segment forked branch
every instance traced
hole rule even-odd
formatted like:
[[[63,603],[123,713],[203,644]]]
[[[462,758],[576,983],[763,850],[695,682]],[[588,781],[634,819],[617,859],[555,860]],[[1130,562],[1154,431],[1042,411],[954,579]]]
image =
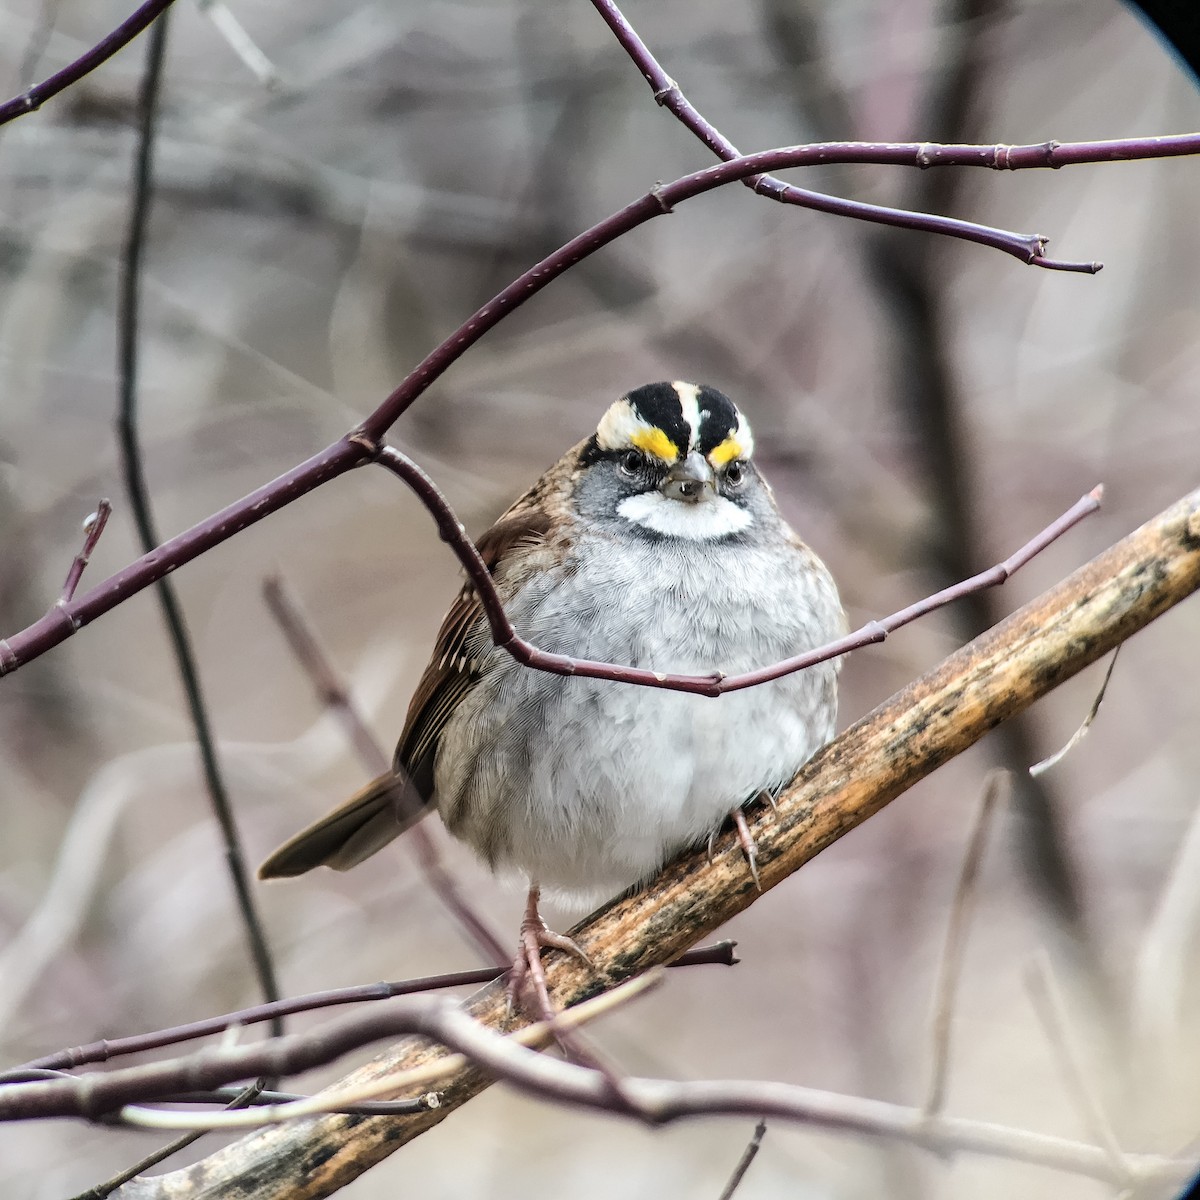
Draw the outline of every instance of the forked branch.
[[[998,169],[1055,168],[1075,163],[1189,155],[1200,152],[1200,133],[1143,139],[1069,144],[1049,142],[1029,146],[833,143],[775,149],[735,159],[661,185],[565,244],[507,286],[421,361],[389,396],[353,431],[299,465],[160,546],[68,604],[57,605],[32,625],[0,642],[0,676],[13,671],[57,645],[134,594],[237,533],[320,486],[375,457],[388,429],[463,353],[516,308],[583,259],[682,202],[733,182],[783,168],[834,162],[865,162],[924,167],[956,165]]]

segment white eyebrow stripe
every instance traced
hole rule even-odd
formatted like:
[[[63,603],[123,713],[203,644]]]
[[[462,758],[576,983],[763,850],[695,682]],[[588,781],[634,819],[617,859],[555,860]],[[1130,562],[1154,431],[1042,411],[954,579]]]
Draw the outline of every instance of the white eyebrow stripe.
[[[690,430],[688,452],[696,448],[699,439],[701,422],[704,415],[700,409],[698,401],[699,388],[693,384],[681,381],[674,381],[672,385],[678,395],[682,416]],[[685,453],[680,457],[686,457]]]

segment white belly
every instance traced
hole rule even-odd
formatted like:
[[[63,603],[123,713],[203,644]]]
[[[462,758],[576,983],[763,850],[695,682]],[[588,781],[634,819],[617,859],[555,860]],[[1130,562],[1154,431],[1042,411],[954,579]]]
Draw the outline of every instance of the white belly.
[[[711,698],[609,682],[534,673],[496,651],[485,675],[448,722],[435,768],[435,797],[447,825],[498,869],[517,870],[544,887],[588,902],[643,880],[681,849],[702,840],[737,806],[785,782],[833,735],[836,704],[835,667],[830,663],[763,686]],[[614,580],[609,566],[602,590],[577,574],[513,612],[514,622],[539,646],[585,657],[698,675],[718,668],[730,675],[764,665],[832,639],[841,632],[841,614],[831,580],[782,570],[776,560],[756,575],[753,560],[736,576],[703,559],[680,572],[672,585],[651,586],[635,561],[625,577]]]

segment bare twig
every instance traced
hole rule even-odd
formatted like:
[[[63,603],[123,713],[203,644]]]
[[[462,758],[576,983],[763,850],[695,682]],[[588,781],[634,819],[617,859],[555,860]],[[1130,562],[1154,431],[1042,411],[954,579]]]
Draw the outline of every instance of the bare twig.
[[[510,1040],[480,1030],[474,1037],[455,1037],[455,1044],[471,1043],[469,1058],[524,1092],[562,1104],[631,1117],[653,1127],[695,1117],[720,1115],[743,1116],[765,1110],[770,1116],[837,1133],[894,1140],[942,1155],[965,1153],[1021,1162],[1121,1184],[1151,1180],[1181,1182],[1193,1168],[1191,1159],[1142,1154],[1129,1154],[1120,1173],[1114,1169],[1100,1146],[997,1124],[952,1117],[928,1118],[917,1108],[786,1084],[751,1081],[678,1082],[628,1077],[623,1080],[624,1101],[616,1102],[599,1072],[522,1050]],[[186,1114],[161,1115],[149,1109],[125,1109],[129,1123],[155,1128],[176,1127]],[[126,1190],[129,1200],[169,1194],[149,1180],[145,1186]],[[276,1180],[267,1184],[273,1191],[252,1193],[283,1197],[298,1194]],[[439,1109],[410,1119],[414,1123],[442,1116]]]
[[[0,105],[0,125],[33,111],[95,69],[146,29],[154,19],[168,8],[174,0],[147,0],[133,14],[108,36],[78,59],[45,80]]]
[[[160,540],[154,520],[138,434],[138,366],[141,275],[153,192],[153,155],[155,130],[168,27],[165,13],[151,29],[139,98],[139,125],[128,233],[122,258],[118,321],[118,362],[119,404],[117,425],[126,487],[143,552],[150,554]],[[253,898],[241,843],[220,766],[196,661],[182,608],[171,582],[164,577],[157,581],[158,595],[198,745],[206,788],[222,836],[226,863],[260,986],[267,1001],[277,1000],[280,994],[266,938]],[[272,1023],[273,1033],[283,1032],[278,1017]]]
[[[1043,257],[1048,238],[1042,235],[1017,233],[949,217],[889,207],[829,195],[793,186],[764,172],[741,180],[753,192],[777,201],[817,211],[883,225],[940,234],[998,249],[1034,266],[1070,272],[1097,273],[1100,263],[1057,260]],[[593,4],[644,77],[659,105],[666,108],[720,158],[728,162],[741,156],[739,149],[692,105],[674,79],[667,74],[613,0],[592,0]]]
[[[531,1026],[512,1037],[500,1037],[450,1002],[423,996],[400,1001],[379,1010],[339,1019],[307,1035],[294,1035],[255,1045],[203,1052],[181,1061],[125,1069],[92,1076],[15,1085],[0,1089],[0,1117],[77,1115],[95,1118],[119,1107],[123,1122],[154,1128],[181,1127],[222,1128],[338,1109],[349,1097],[341,1088],[281,1108],[234,1114],[170,1113],[137,1106],[139,1097],[168,1095],[179,1079],[185,1088],[219,1086],[221,1080],[261,1073],[290,1074],[328,1061],[367,1042],[406,1031],[433,1039],[490,1074],[538,1097],[633,1117],[654,1126],[697,1115],[763,1113],[835,1131],[896,1139],[939,1152],[960,1151],[1015,1159],[1105,1179],[1178,1178],[1189,1164],[1150,1156],[1129,1156],[1117,1171],[1099,1147],[982,1122],[930,1116],[921,1110],[785,1084],[748,1081],[682,1083],[625,1077],[617,1094],[600,1072],[547,1058],[525,1047],[544,1043],[551,1031],[547,1023]],[[579,1006],[560,1019],[574,1026],[641,991],[644,980]],[[416,1076],[376,1080],[378,1090],[412,1088]],[[441,1100],[428,1096],[412,1123],[441,1113]],[[125,1194],[156,1194],[162,1178]]]
[[[283,631],[294,654],[316,689],[318,698],[338,716],[368,773],[381,776],[394,768],[370,731],[300,605],[278,575],[264,581],[264,595],[269,609]],[[511,965],[512,958],[487,922],[464,897],[456,882],[443,864],[434,834],[422,823],[415,823],[408,832],[422,870],[433,891],[486,958],[500,966]]]
[[[144,1052],[180,1042],[220,1033],[226,1030],[270,1020],[275,1017],[351,1003],[369,1002],[457,987],[484,984],[503,975],[504,968],[486,967],[478,969],[394,982],[384,982],[327,990],[264,1004],[158,1031],[123,1038],[109,1039],[58,1051],[31,1061],[12,1071],[0,1073],[0,1083],[12,1082],[17,1074],[40,1070],[58,1071],[110,1060],[119,1056]],[[739,961],[734,952],[737,942],[726,940],[688,950],[666,966],[672,967],[704,965],[734,965]]]
[[[289,1122],[295,1118],[342,1110],[402,1091],[420,1092],[471,1069],[472,1057],[465,1050],[436,1057],[412,1069],[389,1078],[377,1078],[346,1087],[339,1086],[303,1100],[254,1115],[205,1114],[197,1118],[207,1129],[256,1127]],[[661,983],[662,969],[654,969],[556,1015],[553,1020],[540,1021],[515,1031],[507,1039],[521,1046],[543,1048],[553,1039],[561,1046],[571,1044],[583,1026],[631,1001]],[[575,1065],[596,1072],[603,1081],[602,1088],[614,1099],[621,1097],[623,1082],[607,1063],[599,1066],[586,1061]],[[128,1106],[121,1110],[122,1119],[159,1128],[180,1127],[180,1123],[158,1114],[132,1113]],[[441,1108],[442,1096],[436,1092],[426,1095],[426,1108],[431,1112]]]
[[[534,1052],[523,1045],[534,1034],[543,1042],[548,1031],[536,1025],[513,1037],[500,1037],[448,1003],[430,998],[372,1016],[376,1037],[408,1027],[447,1046],[485,1072],[539,1098],[629,1117],[654,1126],[702,1115],[744,1115],[758,1112],[835,1132],[893,1139],[939,1153],[964,1152],[1016,1160],[1121,1183],[1139,1179],[1181,1179],[1190,1168],[1190,1161],[1131,1154],[1118,1172],[1100,1147],[1014,1128],[959,1118],[929,1117],[919,1109],[780,1083],[753,1081],[680,1082],[625,1077],[619,1095],[614,1095],[601,1073]],[[124,1122],[150,1128],[174,1128],[191,1121],[205,1128],[225,1128],[258,1121],[273,1121],[283,1114],[267,1109],[235,1114],[169,1113],[128,1104],[120,1110]],[[232,1059],[261,1062],[264,1050],[274,1046],[273,1066],[310,1061],[315,1038],[293,1036],[262,1046],[225,1051],[191,1070],[211,1077],[235,1069]],[[81,1091],[74,1081],[23,1085],[45,1112],[78,1106]],[[134,1068],[100,1077],[90,1103],[110,1105],[115,1098],[146,1088],[145,1080],[134,1080],[134,1073],[148,1068]],[[367,1025],[363,1017],[342,1019],[319,1032],[324,1053],[360,1044]],[[332,1091],[289,1109],[311,1112],[340,1104],[340,1093]],[[130,1197],[161,1194],[162,1178],[125,1192]],[[439,1106],[405,1121],[405,1125],[436,1119],[444,1110]],[[392,1087],[412,1087],[412,1080],[394,1079]],[[266,1184],[273,1189],[287,1186],[277,1179]],[[240,1181],[253,1187],[258,1177]],[[384,1122],[397,1130],[394,1118]]]
[[[1029,774],[1036,777],[1062,761],[1078,743],[1083,740],[1096,718],[1102,704],[1119,655],[1119,646],[1111,657],[1100,687],[1084,720],[1071,737],[1058,751],[1028,768]]]
[[[708,676],[683,675],[581,659],[543,651],[520,636],[508,617],[489,570],[456,515],[428,475],[410,459],[391,446],[380,447],[376,460],[404,481],[434,517],[441,535],[464,565],[470,581],[478,593],[496,645],[524,665],[556,674],[594,678],[716,697],[774,680],[871,644],[882,642],[890,633],[963,596],[999,584],[1073,526],[1099,508],[1103,489],[1099,485],[1002,563],[883,618],[873,621],[840,639],[763,668],[736,675],[726,675],[718,667]]]
[[[730,1200],[740,1185],[748,1170],[758,1153],[766,1132],[767,1124],[765,1119],[760,1119],[755,1128],[753,1134],[742,1155],[720,1196],[718,1200]]]
[[[923,1110],[931,1114],[940,1113],[944,1106],[947,1086],[954,1004],[968,932],[972,917],[980,865],[995,813],[1008,788],[1009,776],[1004,770],[992,770],[987,776],[982,797],[963,860],[953,902],[936,985],[932,1029],[931,1078]]]
[[[769,890],[825,848],[1000,723],[1081,670],[1200,587],[1200,491],[1192,493],[882,705],[818,753],[779,798],[778,813],[756,813],[751,823],[764,890]],[[733,834],[725,834],[710,865],[702,847],[680,857],[638,893],[613,901],[570,933],[596,966],[594,972],[557,953],[544,964],[554,1000],[559,1009],[675,956],[759,899]],[[440,1109],[402,1123],[332,1116],[250,1135],[189,1168],[125,1191],[125,1200],[216,1199],[228,1179],[255,1180],[241,1200],[311,1200],[328,1194],[437,1123],[488,1085],[485,1073],[465,1069],[439,1085]],[[425,1043],[411,1038],[386,1051],[338,1084],[341,1089],[391,1078],[441,1057]],[[1070,1163],[1109,1179],[1114,1168],[1102,1147],[1064,1150],[1059,1140],[1023,1133],[1038,1162]],[[465,1011],[486,1024],[500,1026],[507,1020],[504,989],[494,983],[467,1002]],[[764,1100],[763,1085],[748,1085],[738,1112],[757,1117],[777,1111]],[[898,1114],[890,1106],[872,1112],[895,1128]],[[962,1130],[962,1125],[940,1116],[934,1128]],[[921,1110],[913,1108],[912,1119],[924,1122]]]
[[[100,1118],[139,1103],[158,1102],[162,1097],[192,1091],[207,1091],[244,1078],[289,1076],[321,1066],[363,1046],[404,1033],[415,1033],[456,1049],[474,1022],[452,999],[409,995],[333,1021],[305,1034],[283,1035],[250,1045],[225,1044],[203,1048],[182,1058],[78,1076],[62,1075],[0,1085],[0,1121],[65,1117]],[[212,1129],[277,1123],[293,1116],[328,1111],[388,1092],[386,1084],[371,1091],[340,1089],[281,1106],[281,1111],[232,1114],[174,1114],[194,1120],[171,1123],[171,1113],[137,1122],[152,1127]],[[656,986],[662,974],[652,971],[579,1005],[550,1022],[530,1024],[513,1035],[521,1045],[543,1046],[558,1027],[571,1030],[610,1012]],[[485,1038],[508,1040],[484,1029]],[[391,1088],[398,1091],[412,1080],[405,1079]]]
[[[102,498],[97,505],[96,511],[90,514],[83,522],[84,542],[80,551],[73,560],[64,583],[59,602],[64,605],[70,602],[74,595],[81,577],[102,534],[112,511],[111,501]]]
[[[578,262],[631,230],[691,198],[752,175],[794,166],[836,162],[874,162],[923,167],[957,165],[1010,169],[1054,168],[1077,163],[1188,155],[1200,152],[1200,134],[1069,144],[1049,142],[1033,146],[830,143],[770,150],[730,161],[661,185],[580,235],[536,264],[481,308],[423,360],[357,429],[272,481],[164,543],[67,605],[54,608],[39,620],[0,643],[0,675],[10,673],[64,641],[88,623],[185,563],[305,494],[374,457],[384,433],[444,371],[504,317]]]

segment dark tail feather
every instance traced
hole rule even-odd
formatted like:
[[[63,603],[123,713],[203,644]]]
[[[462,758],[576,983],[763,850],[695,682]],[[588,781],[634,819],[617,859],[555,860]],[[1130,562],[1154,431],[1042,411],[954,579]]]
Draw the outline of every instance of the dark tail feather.
[[[344,872],[381,849],[428,812],[430,806],[406,775],[390,773],[376,779],[328,815],[295,835],[270,855],[258,869],[258,878],[264,879],[299,876],[322,864]]]

